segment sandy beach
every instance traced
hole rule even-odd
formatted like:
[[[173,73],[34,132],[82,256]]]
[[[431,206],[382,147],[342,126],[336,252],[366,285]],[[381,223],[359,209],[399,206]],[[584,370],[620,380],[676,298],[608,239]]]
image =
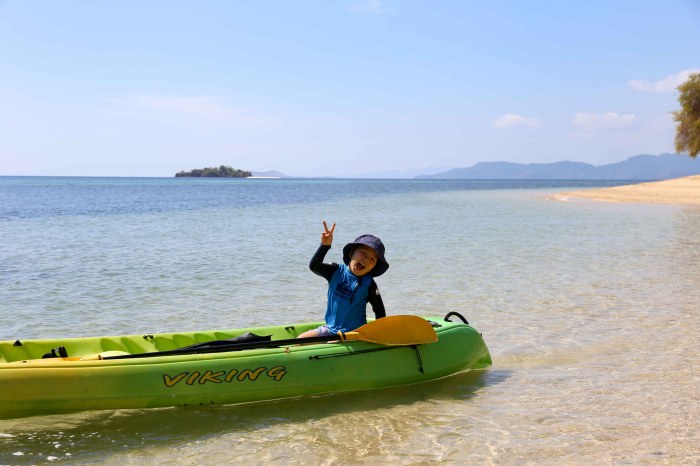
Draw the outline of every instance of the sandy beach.
[[[595,189],[558,193],[552,197],[557,200],[568,201],[581,198],[612,202],[660,203],[665,204],[700,205],[700,175],[686,177],[654,182],[649,182],[606,188]]]

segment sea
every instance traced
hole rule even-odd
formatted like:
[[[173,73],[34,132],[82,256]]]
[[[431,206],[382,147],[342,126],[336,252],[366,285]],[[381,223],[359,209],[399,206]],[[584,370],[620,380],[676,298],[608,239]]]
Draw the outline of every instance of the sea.
[[[466,371],[435,381],[393,388],[235,405],[134,410],[107,410],[0,420],[0,465],[48,464],[169,465],[249,464],[282,465],[566,465],[571,464],[700,465],[700,207],[554,200],[556,192],[616,185],[626,181],[553,181],[0,177],[0,340],[134,334],[276,325],[323,320],[327,282],[309,271],[308,262],[319,244],[323,221],[337,225],[328,261],[342,261],[342,246],[367,232],[383,239],[390,268],[377,282],[388,313],[441,317],[452,310],[463,314],[483,336],[493,357],[493,366],[484,370]]]

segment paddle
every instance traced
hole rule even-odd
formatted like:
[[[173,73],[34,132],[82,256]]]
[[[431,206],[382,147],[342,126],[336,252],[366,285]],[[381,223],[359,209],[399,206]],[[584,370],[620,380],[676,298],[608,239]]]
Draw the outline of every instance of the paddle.
[[[362,341],[390,346],[405,346],[432,343],[437,341],[437,336],[431,324],[421,317],[406,315],[387,316],[370,322],[352,332],[338,332],[337,337],[340,341]],[[280,340],[234,343],[227,345],[219,345],[210,347],[186,348],[156,352],[118,355],[100,357],[105,360],[141,358],[193,354],[222,352],[262,348],[271,348],[280,346],[324,342],[337,338],[333,336],[320,336],[322,337],[299,338]]]

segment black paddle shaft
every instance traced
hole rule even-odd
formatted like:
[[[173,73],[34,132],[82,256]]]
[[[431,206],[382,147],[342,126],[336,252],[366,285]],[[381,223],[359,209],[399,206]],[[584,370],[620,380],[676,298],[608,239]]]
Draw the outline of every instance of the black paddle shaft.
[[[325,336],[266,341],[250,342],[233,343],[226,345],[204,346],[196,348],[186,348],[154,352],[141,353],[111,356],[106,356],[101,359],[105,360],[147,358],[150,357],[173,356],[187,354],[199,354],[223,352],[264,348],[271,348],[290,345],[333,341],[334,338],[345,340],[345,334],[339,331],[340,337],[330,336]]]

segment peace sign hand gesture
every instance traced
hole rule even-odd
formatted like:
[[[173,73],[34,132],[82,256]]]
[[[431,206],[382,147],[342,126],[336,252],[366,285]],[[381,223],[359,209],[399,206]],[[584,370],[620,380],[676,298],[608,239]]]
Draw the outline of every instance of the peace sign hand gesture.
[[[326,221],[323,221],[324,232],[321,235],[321,244],[324,245],[329,246],[332,244],[333,238],[333,233],[336,226],[334,222],[329,230]]]

